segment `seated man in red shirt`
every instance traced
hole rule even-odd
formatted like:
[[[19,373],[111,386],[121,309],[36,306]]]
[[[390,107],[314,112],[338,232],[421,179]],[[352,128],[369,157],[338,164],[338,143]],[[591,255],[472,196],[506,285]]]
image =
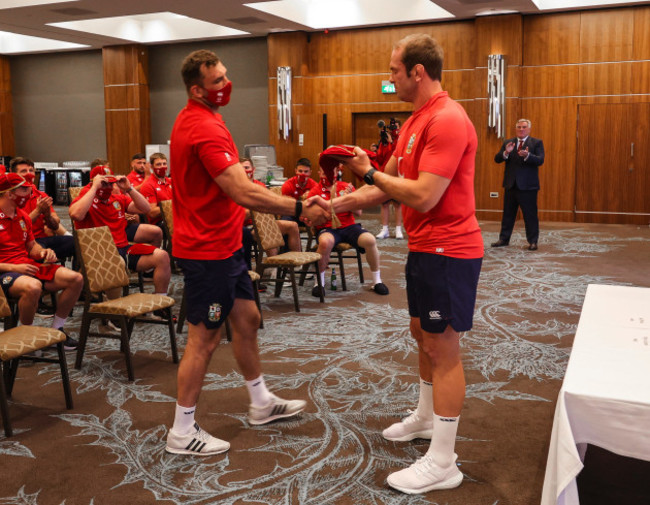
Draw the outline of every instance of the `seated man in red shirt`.
[[[32,224],[32,232],[37,242],[43,247],[52,249],[60,260],[61,259],[75,256],[74,240],[72,235],[58,235],[48,236],[46,229],[56,232],[59,228],[60,220],[52,206],[53,201],[51,197],[37,189],[34,184],[35,176],[34,162],[28,158],[16,157],[11,160],[10,170],[24,178],[31,189],[31,194],[23,209],[30,217]]]
[[[69,214],[77,229],[108,226],[118,250],[127,263],[128,267],[131,271],[145,272],[153,270],[154,290],[156,294],[167,294],[171,273],[169,256],[165,250],[142,244],[130,245],[125,230],[127,222],[125,216],[126,211],[133,213],[138,212],[147,213],[150,209],[149,203],[131,184],[125,176],[114,176],[110,168],[99,166],[92,169],[91,174],[91,182],[84,188],[72,203],[69,209]],[[113,191],[115,182],[123,194],[117,194]]]
[[[297,200],[310,191],[318,185],[311,177],[311,162],[306,158],[302,158],[298,160],[295,170],[295,176],[288,179],[282,186],[282,193],[283,195],[292,197]]]
[[[322,255],[319,264],[319,269],[321,280],[321,286],[325,285],[324,277],[332,249],[342,242],[348,243],[366,254],[366,259],[370,267],[374,283],[372,289],[380,295],[387,295],[389,292],[388,288],[381,280],[379,262],[380,257],[374,236],[355,222],[353,212],[348,211],[337,215],[340,221],[340,226],[333,230],[331,220],[316,227],[317,233],[318,247],[317,252]],[[344,181],[330,182],[321,167],[319,167],[320,180],[318,185],[309,192],[308,197],[320,196],[325,200],[330,200],[332,187],[335,183],[335,198],[354,191],[354,186]],[[312,296],[320,297],[319,289],[323,289],[316,284],[312,290]],[[355,215],[360,216],[361,211],[355,211]]]
[[[147,164],[146,156],[142,153],[137,153],[132,156],[131,165],[131,172],[127,176],[127,178],[136,190],[140,191],[142,185],[145,181],[148,175],[146,171],[146,162]]]
[[[153,172],[145,181],[138,191],[149,201],[151,209],[147,214],[149,222],[153,225],[158,225],[162,219],[161,214],[160,201],[172,200],[172,192],[171,179],[166,176],[168,167],[167,158],[164,153],[155,153],[150,156],[150,161]]]
[[[58,259],[53,250],[44,248],[35,241],[32,231],[32,222],[28,214],[22,210],[29,199],[32,189],[23,178],[14,173],[0,174],[0,283],[5,294],[18,299],[19,318],[22,325],[31,325],[34,317],[43,288],[48,291],[60,291],[57,300],[57,310],[51,327],[62,330],[68,316],[78,299],[83,287],[83,277],[79,273],[56,264]],[[65,350],[74,350],[77,346],[77,341],[68,336],[64,344]]]

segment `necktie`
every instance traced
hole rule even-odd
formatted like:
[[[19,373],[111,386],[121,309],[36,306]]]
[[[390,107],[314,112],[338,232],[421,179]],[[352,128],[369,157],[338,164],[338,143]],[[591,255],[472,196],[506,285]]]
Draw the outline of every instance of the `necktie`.
[[[523,144],[524,144],[523,140],[519,140],[518,148],[517,150],[519,151],[523,149]]]

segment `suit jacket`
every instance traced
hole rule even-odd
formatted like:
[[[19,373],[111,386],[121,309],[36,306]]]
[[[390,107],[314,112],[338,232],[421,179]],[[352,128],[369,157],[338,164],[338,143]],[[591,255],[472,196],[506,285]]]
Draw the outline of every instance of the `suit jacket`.
[[[524,149],[528,146],[529,154],[525,161],[517,154],[518,138],[507,139],[504,143],[494,159],[497,164],[505,161],[505,167],[503,183],[503,187],[507,189],[513,189],[515,182],[519,189],[526,190],[539,190],[540,186],[538,172],[538,167],[543,164],[545,155],[543,143],[541,139],[537,139],[529,136],[524,143]],[[507,158],[502,157],[506,146],[509,142],[515,142],[515,148]]]

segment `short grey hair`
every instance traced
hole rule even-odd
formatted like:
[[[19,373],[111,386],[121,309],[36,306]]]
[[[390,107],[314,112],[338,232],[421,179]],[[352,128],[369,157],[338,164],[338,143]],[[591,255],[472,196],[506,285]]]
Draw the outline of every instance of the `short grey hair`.
[[[533,127],[532,126],[531,120],[523,118],[518,120],[517,119],[515,126],[521,122],[525,122],[527,123],[529,128]]]

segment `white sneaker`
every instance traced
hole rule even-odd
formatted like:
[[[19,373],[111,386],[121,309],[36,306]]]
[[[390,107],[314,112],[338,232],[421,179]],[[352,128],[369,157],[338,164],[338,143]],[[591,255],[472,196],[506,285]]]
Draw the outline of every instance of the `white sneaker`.
[[[408,494],[416,494],[423,493],[434,490],[451,489],[459,486],[463,479],[463,475],[458,468],[456,464],[456,454],[450,466],[443,468],[438,466],[430,455],[426,454],[409,467],[389,475],[386,482],[395,489]]]
[[[401,229],[396,229],[395,236],[396,239],[403,239],[404,237],[402,232]]]
[[[431,439],[433,428],[433,420],[429,420],[421,419],[416,412],[409,410],[409,415],[400,422],[393,424],[382,432],[383,437],[388,440],[403,442],[412,440],[416,438]]]
[[[307,403],[302,400],[284,400],[272,394],[270,403],[263,407],[257,407],[253,405],[249,405],[249,423],[252,425],[262,425],[277,419],[291,417],[303,411]]]
[[[230,448],[230,444],[227,442],[214,437],[199,427],[198,423],[194,423],[195,430],[185,435],[178,435],[170,429],[168,433],[166,448],[167,452],[175,454],[186,454],[202,456],[208,456],[225,452]]]
[[[383,230],[375,236],[379,239],[384,239],[389,238],[389,231],[387,230]]]

